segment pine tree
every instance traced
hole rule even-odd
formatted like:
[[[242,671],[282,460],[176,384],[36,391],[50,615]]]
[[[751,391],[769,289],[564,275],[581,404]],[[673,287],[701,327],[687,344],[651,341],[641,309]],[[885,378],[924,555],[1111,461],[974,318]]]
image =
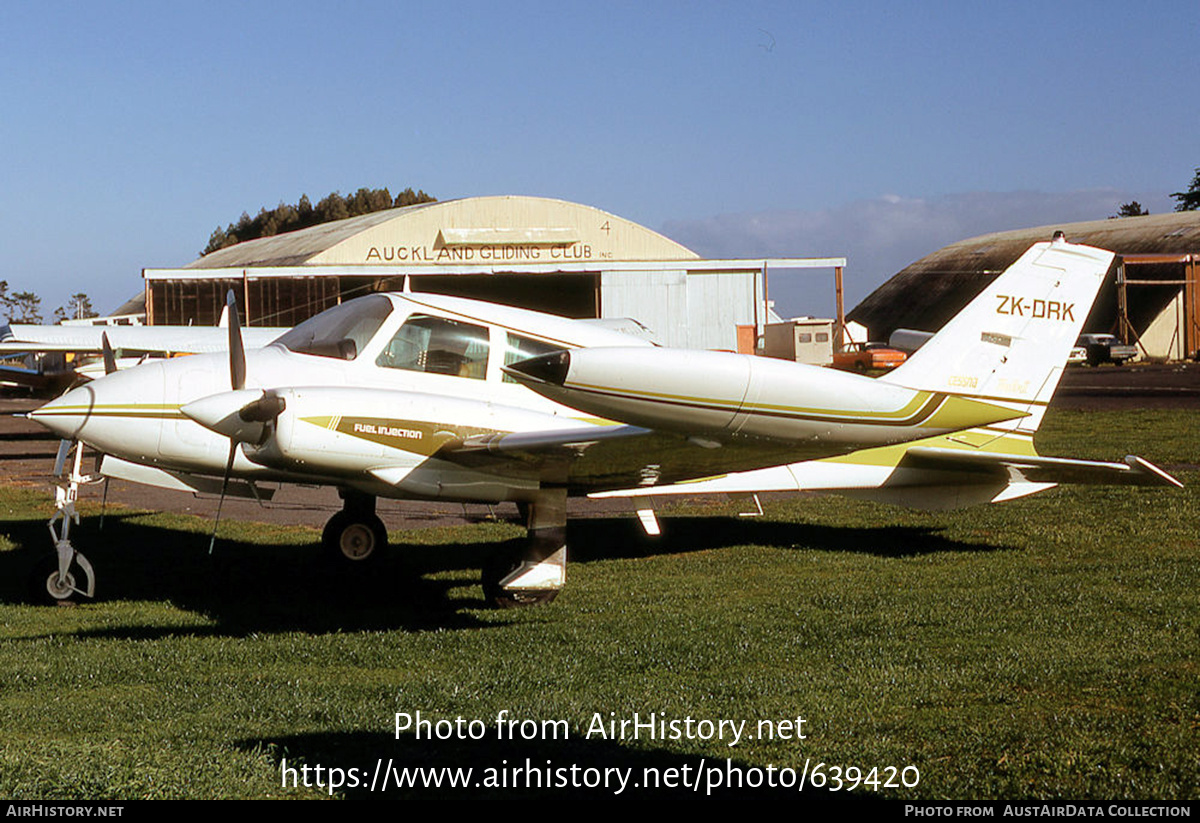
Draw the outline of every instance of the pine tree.
[[[1150,214],[1138,201],[1134,200],[1120,205],[1118,213],[1112,217],[1119,218],[1135,216],[1144,216]]]
[[[56,309],[55,316],[59,319],[83,319],[97,316],[97,312],[93,308],[89,297],[84,293],[75,293],[69,300],[66,306]]]
[[[8,291],[9,286],[7,280],[0,280],[0,317],[11,318],[14,312],[14,300]]]
[[[40,298],[34,292],[17,292],[12,295],[11,322],[20,323],[38,324],[42,323],[42,316],[40,312]]]
[[[346,198],[336,191],[319,200],[315,208],[305,193],[295,206],[281,202],[272,211],[262,207],[254,218],[244,211],[236,224],[231,223],[223,230],[219,225],[213,232],[200,256],[249,240],[297,230],[322,223],[367,214],[386,209],[427,202],[437,202],[435,198],[420,190],[414,193],[410,186],[393,198],[388,188],[372,189],[362,187]]]
[[[1200,167],[1195,168],[1195,174],[1187,191],[1173,193],[1169,196],[1178,200],[1174,211],[1179,212],[1191,211],[1200,209]]]

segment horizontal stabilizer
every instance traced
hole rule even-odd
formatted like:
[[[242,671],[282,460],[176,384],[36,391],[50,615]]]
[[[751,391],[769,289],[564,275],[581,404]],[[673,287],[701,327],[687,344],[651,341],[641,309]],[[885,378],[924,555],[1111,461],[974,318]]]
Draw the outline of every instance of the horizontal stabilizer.
[[[809,491],[855,492],[871,499],[925,508],[949,508],[1022,496],[1060,483],[1106,485],[1183,486],[1179,481],[1149,462],[1132,455],[1120,463],[923,446],[909,447],[897,464],[858,464],[835,461],[810,461],[668,485],[593,493],[591,497],[627,497]]]
[[[1139,457],[1131,455],[1122,463],[972,451],[924,446],[909,448],[899,465],[904,468],[980,473],[1033,483],[1060,483],[1118,485],[1152,485],[1182,487],[1182,483],[1164,471]]]

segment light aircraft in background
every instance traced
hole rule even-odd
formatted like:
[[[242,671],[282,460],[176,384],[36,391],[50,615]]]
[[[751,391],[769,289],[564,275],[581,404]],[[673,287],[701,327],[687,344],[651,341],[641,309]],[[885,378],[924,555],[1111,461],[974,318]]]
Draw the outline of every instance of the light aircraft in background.
[[[0,379],[37,390],[62,389],[82,379],[93,379],[107,372],[103,356],[106,347],[112,351],[117,368],[127,368],[150,359],[189,354],[226,351],[228,347],[228,313],[226,308],[217,326],[166,326],[54,324],[0,324],[0,358],[26,358],[23,366],[0,366]],[[265,346],[288,329],[275,327],[250,327],[242,330],[246,347],[253,348]]]
[[[410,293],[377,294],[346,302],[295,327],[262,349],[246,351],[234,309],[227,352],[154,362],[105,375],[29,414],[69,442],[81,442],[101,452],[100,475],[169,488],[265,498],[279,482],[336,486],[345,504],[323,530],[324,549],[347,564],[369,564],[386,545],[386,529],[374,512],[377,497],[517,503],[526,515],[527,537],[519,548],[499,551],[483,572],[484,595],[497,606],[528,604],[551,600],[566,582],[566,502],[569,494],[646,498],[679,493],[817,490],[936,509],[1021,497],[1063,482],[1180,485],[1170,476],[1135,456],[1118,463],[1040,457],[1032,442],[1072,346],[1113,258],[1113,253],[1056,239],[1033,246],[903,365],[880,379],[750,355],[655,347],[645,340],[580,321],[460,298]],[[92,567],[71,545],[64,526],[43,583],[49,596],[63,598],[95,589]],[[648,531],[657,530],[650,503],[636,502]],[[58,515],[69,523],[70,509],[61,497]]]

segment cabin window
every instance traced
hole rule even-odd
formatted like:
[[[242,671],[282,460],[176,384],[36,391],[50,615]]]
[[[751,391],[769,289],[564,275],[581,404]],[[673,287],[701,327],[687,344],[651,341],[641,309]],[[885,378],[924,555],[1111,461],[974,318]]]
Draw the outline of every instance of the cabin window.
[[[479,379],[485,379],[489,349],[488,328],[445,318],[423,315],[414,315],[409,317],[381,352],[375,363],[382,367]]]
[[[562,350],[564,346],[508,333],[506,337],[506,344],[503,365],[507,366],[526,359]],[[503,378],[504,382],[518,383],[506,373]]]

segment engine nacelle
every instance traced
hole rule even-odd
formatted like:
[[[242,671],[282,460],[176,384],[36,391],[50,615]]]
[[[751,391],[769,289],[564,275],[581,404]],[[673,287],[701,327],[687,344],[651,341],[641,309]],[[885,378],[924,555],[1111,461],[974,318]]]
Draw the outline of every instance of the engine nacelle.
[[[532,476],[515,460],[501,472],[461,465],[448,458],[467,438],[513,432],[578,428],[579,421],[480,401],[420,393],[370,389],[319,387],[273,390],[283,401],[283,408],[260,445],[244,444],[243,453],[253,462],[272,469],[361,482],[365,476],[395,489],[395,495],[428,498],[449,497],[484,501],[525,500],[539,488],[539,478]]]

